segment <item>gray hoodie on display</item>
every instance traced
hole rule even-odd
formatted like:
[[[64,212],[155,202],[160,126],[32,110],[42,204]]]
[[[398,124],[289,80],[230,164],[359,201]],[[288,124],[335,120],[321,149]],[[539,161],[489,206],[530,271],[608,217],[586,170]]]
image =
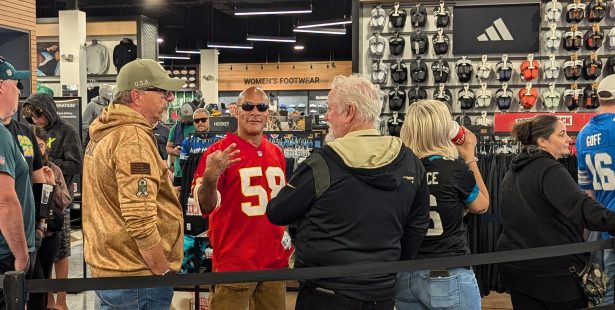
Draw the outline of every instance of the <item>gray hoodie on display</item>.
[[[88,131],[90,125],[95,118],[100,115],[103,109],[108,106],[109,102],[110,101],[100,96],[96,96],[89,102],[83,114],[82,120],[82,124],[83,136],[85,136]]]

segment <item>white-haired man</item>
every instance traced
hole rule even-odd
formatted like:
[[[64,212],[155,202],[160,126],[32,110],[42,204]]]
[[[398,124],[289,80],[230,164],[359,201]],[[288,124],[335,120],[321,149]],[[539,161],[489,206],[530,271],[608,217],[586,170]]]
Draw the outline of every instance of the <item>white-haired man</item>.
[[[300,165],[288,183],[268,204],[266,213],[272,223],[282,225],[297,223],[295,267],[312,267],[377,262],[398,261],[403,252],[405,257],[414,257],[429,225],[429,194],[423,166],[418,158],[396,137],[382,137],[376,128],[382,104],[379,98],[377,87],[360,75],[337,76],[332,83],[332,89],[328,96],[328,110],[324,118],[330,125],[330,142],[321,149],[317,150]],[[367,309],[393,309],[397,283],[396,274],[308,280],[302,280],[297,299],[296,309]]]

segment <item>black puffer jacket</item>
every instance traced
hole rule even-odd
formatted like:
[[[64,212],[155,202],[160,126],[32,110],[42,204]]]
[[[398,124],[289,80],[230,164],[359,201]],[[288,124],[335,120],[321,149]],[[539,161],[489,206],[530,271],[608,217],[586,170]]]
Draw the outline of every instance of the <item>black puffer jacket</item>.
[[[497,245],[497,251],[531,248],[583,242],[583,228],[615,234],[615,213],[607,209],[590,197],[577,185],[568,171],[547,152],[537,151],[530,153],[524,151],[515,158],[502,183],[500,220],[503,229]],[[507,287],[517,290],[546,301],[566,301],[582,298],[584,294],[570,272],[569,267],[573,266],[580,271],[586,264],[587,254],[576,254],[565,256],[507,263],[500,265],[502,283]],[[522,192],[517,191],[517,181]]]
[[[54,100],[49,95],[42,93],[37,93],[30,96],[24,103],[24,107],[30,105],[35,108],[40,108],[50,123],[44,128],[50,138],[47,142],[47,153],[50,160],[59,167],[63,174],[67,185],[70,189],[77,175],[81,174],[83,166],[82,149],[81,142],[76,130],[67,122],[59,117]],[[31,118],[27,118],[28,122],[33,123]],[[72,196],[73,191],[69,190]]]

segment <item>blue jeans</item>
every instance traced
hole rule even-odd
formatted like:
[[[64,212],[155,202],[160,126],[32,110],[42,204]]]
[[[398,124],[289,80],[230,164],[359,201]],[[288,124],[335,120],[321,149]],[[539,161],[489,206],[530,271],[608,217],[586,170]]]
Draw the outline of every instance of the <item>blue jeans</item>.
[[[124,289],[114,290],[97,290],[96,293],[101,302],[101,310],[108,310],[112,309],[117,310],[166,310],[170,309],[173,295],[173,287],[156,287],[154,288]]]
[[[397,310],[438,309],[481,310],[481,299],[479,290],[475,276],[471,269],[463,268],[454,268],[448,270],[451,276],[434,278],[429,277],[430,271],[403,272],[398,274],[398,286],[395,305]]]
[[[609,281],[606,294],[601,304],[601,306],[605,305],[614,304],[615,282],[615,249],[606,249],[603,253],[604,270],[609,278]]]

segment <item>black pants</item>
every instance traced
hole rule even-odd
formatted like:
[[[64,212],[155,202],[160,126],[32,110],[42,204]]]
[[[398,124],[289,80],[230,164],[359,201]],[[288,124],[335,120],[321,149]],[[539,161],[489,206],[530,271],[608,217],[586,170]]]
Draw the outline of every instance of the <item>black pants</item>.
[[[14,271],[14,265],[15,259],[13,255],[8,255],[10,256],[0,259],[0,274],[4,274],[10,271]],[[34,264],[33,262],[36,258],[34,253],[30,253],[29,260],[29,265],[31,265],[27,268],[26,275],[27,280],[32,278],[34,267],[33,269]],[[0,309],[6,309],[6,303],[4,294],[3,290],[0,290]],[[36,307],[41,307],[40,301],[43,300],[37,299],[35,303],[37,305],[32,308],[29,307],[28,309],[41,309]]]
[[[511,290],[510,292],[513,309],[518,310],[562,310],[588,308],[588,302],[586,298],[577,299],[577,300],[557,302],[544,301],[536,298],[532,296],[526,294],[515,290]]]
[[[312,288],[301,286],[298,291],[297,300],[295,310],[319,310],[323,309],[340,310],[390,310],[394,309],[394,300],[379,301],[375,302],[357,300],[342,295],[325,292]]]

